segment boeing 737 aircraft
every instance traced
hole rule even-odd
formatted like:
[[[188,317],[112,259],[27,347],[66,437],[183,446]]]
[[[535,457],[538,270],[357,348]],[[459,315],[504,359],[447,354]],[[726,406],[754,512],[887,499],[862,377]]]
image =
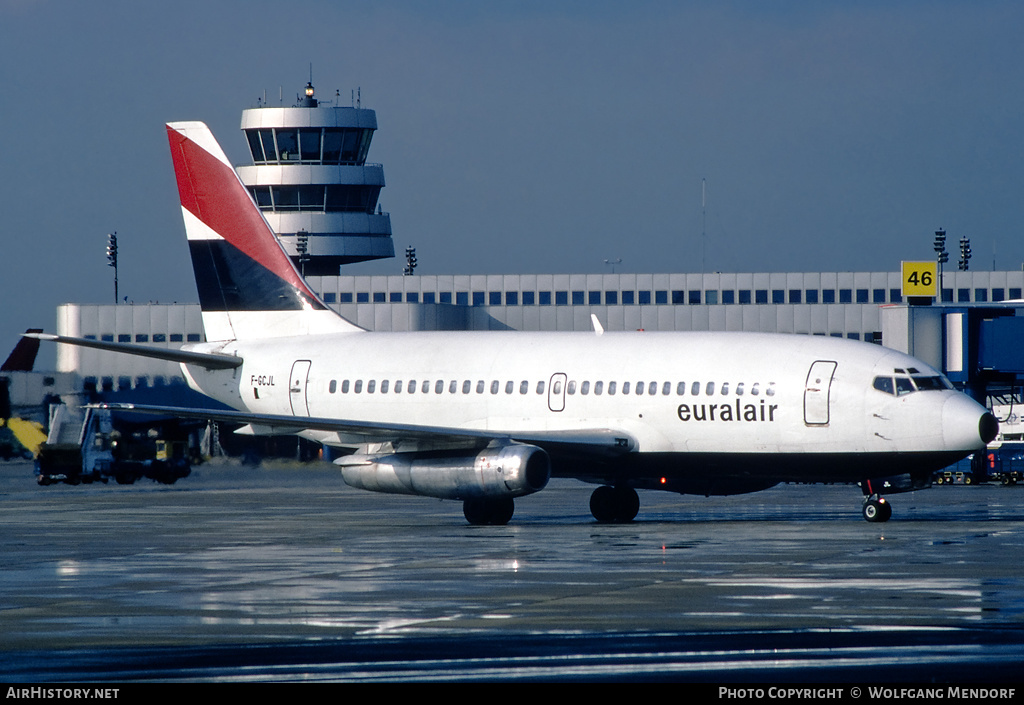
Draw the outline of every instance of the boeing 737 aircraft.
[[[462,500],[466,519],[473,524],[505,524],[513,516],[513,499],[542,490],[553,475],[597,484],[589,504],[598,521],[632,521],[640,508],[636,488],[705,495],[729,495],[763,490],[781,482],[861,484],[864,495],[863,516],[870,521],[887,521],[892,509],[881,495],[929,486],[931,473],[985,447],[998,431],[994,415],[952,386],[941,373],[912,357],[872,344],[825,337],[744,333],[604,332],[595,317],[594,332],[366,332],[328,308],[300,277],[207,126],[189,121],[167,127],[207,340],[175,350],[47,335],[45,339],[178,361],[191,387],[233,408],[233,412],[156,407],[137,410],[240,422],[252,434],[294,433],[351,452],[336,461],[347,484],[369,490]]]

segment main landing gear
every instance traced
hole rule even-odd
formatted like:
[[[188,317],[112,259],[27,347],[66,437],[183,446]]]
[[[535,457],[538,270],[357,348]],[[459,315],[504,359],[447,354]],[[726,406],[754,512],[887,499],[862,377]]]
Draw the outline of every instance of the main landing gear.
[[[881,523],[889,520],[892,513],[892,506],[884,498],[877,495],[871,495],[866,497],[863,505],[862,512],[864,519],[870,522],[874,522]]]
[[[601,486],[593,491],[590,501],[591,512],[597,521],[608,523],[627,523],[633,521],[639,510],[640,503],[638,495],[632,487],[624,486],[615,487],[609,486]]]
[[[464,500],[464,516],[471,525],[504,525],[508,523],[514,514],[514,499],[506,497],[499,498],[476,498]]]

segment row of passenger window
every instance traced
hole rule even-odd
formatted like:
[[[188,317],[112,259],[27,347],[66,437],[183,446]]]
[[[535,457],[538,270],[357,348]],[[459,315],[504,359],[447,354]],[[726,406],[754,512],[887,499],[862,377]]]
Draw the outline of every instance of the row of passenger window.
[[[718,385],[714,382],[645,382],[589,381],[563,380],[556,378],[552,383],[550,392],[555,395],[568,394],[621,395],[672,395],[683,396],[716,395],[727,396],[731,393],[741,397],[745,394],[775,396],[775,382],[763,386],[757,382],[750,384],[739,382],[734,385],[724,382]],[[455,394],[488,393],[498,395],[503,389],[505,394],[512,395],[517,391],[521,395],[528,395],[531,385],[527,379],[519,382],[493,380],[488,383],[484,380],[462,380],[452,380],[447,383],[443,380],[370,380],[356,380],[330,380],[328,387],[329,393],[356,394],[392,393],[425,394],[432,392],[436,394]],[[546,384],[542,379],[534,385],[535,393],[542,396],[545,392]]]
[[[159,343],[172,342],[170,343],[193,342],[201,342],[201,335],[198,333],[190,333],[186,334],[174,333],[167,334],[163,333],[153,333],[152,335],[143,333],[134,334],[134,342],[139,343],[146,343],[150,342]],[[118,334],[116,337],[117,342],[128,343],[133,341],[133,336],[130,334]],[[99,336],[100,340],[104,342],[113,342],[116,336],[110,332]],[[93,340],[97,340],[97,335],[84,335],[84,339]]]
[[[152,379],[144,375],[133,378],[129,376],[120,376],[116,378],[116,386],[114,376],[105,376],[101,377],[89,376],[83,378],[83,391],[88,393],[122,391],[133,389],[147,389],[151,387],[177,386],[186,385],[185,379],[179,376],[166,377],[161,375],[153,376]],[[51,377],[50,384],[45,386],[52,386],[53,382]]]
[[[453,304],[467,306],[522,306],[605,305],[666,305],[797,304],[902,303],[903,299],[899,289],[796,289],[707,290],[571,291],[446,292],[358,292],[324,293],[325,303],[396,303],[400,302]],[[956,289],[957,302],[989,302],[989,289],[976,288],[972,299],[970,289]],[[1004,288],[992,288],[991,302],[1022,298],[1022,288],[1010,288],[1008,297]],[[954,301],[954,289],[943,289],[942,300],[948,302]]]

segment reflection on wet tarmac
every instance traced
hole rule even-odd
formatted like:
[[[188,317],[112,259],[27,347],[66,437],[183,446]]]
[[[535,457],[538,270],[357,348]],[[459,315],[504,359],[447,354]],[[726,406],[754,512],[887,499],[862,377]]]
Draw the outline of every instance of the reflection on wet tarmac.
[[[469,527],[458,503],[372,494],[346,488],[330,466],[288,466],[254,469],[208,464],[177,485],[36,487],[27,464],[0,465],[0,549],[5,569],[0,572],[0,676],[6,680],[83,679],[80,659],[100,662],[95,678],[230,678],[239,664],[248,664],[247,678],[431,679],[480,678],[678,678],[719,673],[725,678],[779,679],[817,669],[836,669],[836,673],[888,672],[875,659],[904,666],[920,676],[970,674],[978,643],[986,644],[987,664],[976,678],[983,680],[1024,661],[1024,487],[946,487],[893,497],[894,519],[877,526],[862,521],[856,487],[784,486],[753,495],[710,499],[643,492],[641,515],[633,525],[597,525],[587,511],[590,487],[558,480],[536,496],[520,500],[509,527]],[[793,657],[778,657],[768,666],[762,649],[791,644]],[[270,645],[284,665],[274,669],[254,657]],[[430,666],[443,653],[478,664]],[[205,653],[208,671],[185,666]],[[136,655],[127,661],[110,661],[125,649]]]

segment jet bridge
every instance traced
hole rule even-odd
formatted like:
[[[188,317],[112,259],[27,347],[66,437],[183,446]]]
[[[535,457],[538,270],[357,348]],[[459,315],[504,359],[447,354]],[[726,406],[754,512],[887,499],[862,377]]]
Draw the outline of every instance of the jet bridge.
[[[1024,302],[982,306],[946,305],[916,306],[887,306],[882,309],[883,345],[912,355],[943,371],[954,384],[982,403],[991,406],[1006,398],[1019,402],[1024,395]]]
[[[1000,435],[985,454],[977,454],[935,475],[936,484],[995,480],[1012,485],[1024,478],[1024,418],[1019,410],[1024,409],[1024,301],[991,305],[955,305],[885,306],[881,312],[883,344],[914,356],[943,371],[954,384],[994,412],[1000,423]]]

